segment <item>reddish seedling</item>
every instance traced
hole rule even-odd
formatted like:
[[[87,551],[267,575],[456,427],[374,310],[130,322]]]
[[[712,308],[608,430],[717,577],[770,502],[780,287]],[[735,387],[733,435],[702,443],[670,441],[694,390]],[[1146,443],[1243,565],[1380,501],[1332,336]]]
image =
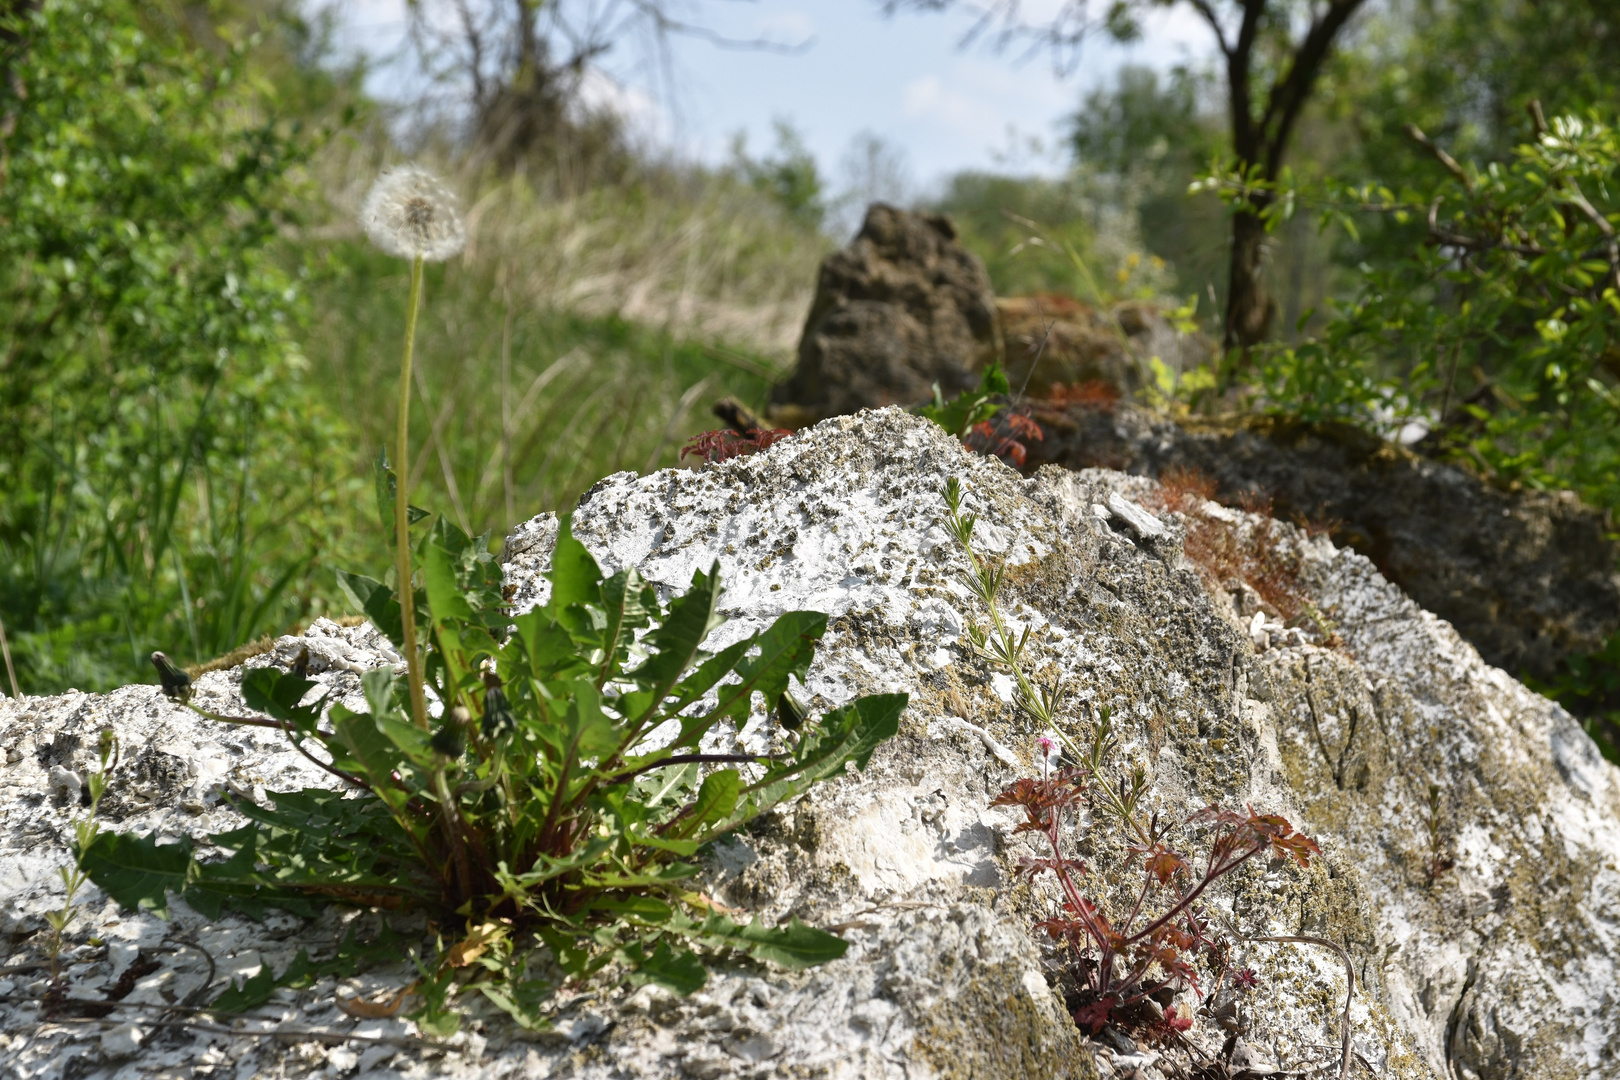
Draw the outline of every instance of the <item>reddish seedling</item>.
[[[1057,878],[1062,898],[1060,911],[1036,925],[1073,956],[1071,971],[1078,993],[1072,1004],[1075,1023],[1094,1035],[1109,1023],[1146,1029],[1166,1038],[1191,1026],[1191,1012],[1159,1011],[1145,1004],[1152,998],[1164,1005],[1184,990],[1200,993],[1198,959],[1202,953],[1208,966],[1224,971],[1231,944],[1210,930],[1203,899],[1212,884],[1266,852],[1306,867],[1319,846],[1280,816],[1211,806],[1175,823],[1140,808],[1149,785],[1140,770],[1110,786],[1101,776],[1100,765],[1111,749],[1108,714],[1104,711],[1086,764],[1041,778],[1024,777],[1003,790],[990,805],[1022,807],[1025,817],[1014,833],[1039,833],[1048,854],[1022,859],[1020,871],[1031,880],[1049,872]],[[1115,820],[1129,838],[1129,858],[1141,873],[1140,885],[1128,909],[1111,914],[1080,886],[1091,872],[1084,861],[1064,853],[1064,823],[1083,808],[1091,809],[1093,820]],[[1187,828],[1208,830],[1207,850],[1201,859],[1191,858],[1173,846],[1174,835]],[[1239,975],[1246,985],[1253,984],[1252,972]]]
[[[745,456],[768,448],[775,443],[793,434],[792,430],[750,428],[745,435],[730,429],[720,429],[703,432],[691,438],[683,447],[680,454],[681,459],[696,455],[706,462],[724,461],[734,457]]]
[[[1043,440],[1043,433],[1038,423],[1024,412],[1006,411],[972,426],[964,443],[971,450],[1000,457],[1017,469],[1025,464],[1029,442]]]

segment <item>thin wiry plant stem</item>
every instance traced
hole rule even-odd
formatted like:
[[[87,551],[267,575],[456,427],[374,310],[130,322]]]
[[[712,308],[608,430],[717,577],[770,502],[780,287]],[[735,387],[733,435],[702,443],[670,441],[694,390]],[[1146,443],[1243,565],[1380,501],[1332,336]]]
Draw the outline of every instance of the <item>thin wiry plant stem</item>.
[[[18,699],[22,697],[15,672],[3,621],[0,621],[0,652],[3,656],[13,698]]]
[[[417,649],[410,551],[408,481],[408,456],[409,408],[412,390],[412,370],[416,327],[421,297],[424,259],[419,254],[412,262],[411,276],[397,413],[395,518],[396,570],[404,649],[406,655],[412,716],[417,726],[425,730],[428,726],[421,657]]]

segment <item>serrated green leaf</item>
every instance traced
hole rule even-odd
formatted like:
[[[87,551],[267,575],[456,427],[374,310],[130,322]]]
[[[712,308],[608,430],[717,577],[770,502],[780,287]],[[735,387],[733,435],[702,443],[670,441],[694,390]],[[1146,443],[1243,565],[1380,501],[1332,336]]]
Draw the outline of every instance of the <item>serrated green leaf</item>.
[[[681,799],[700,782],[701,768],[696,762],[690,762],[681,764],[652,769],[636,778],[633,787],[636,799],[652,812],[668,803]]]
[[[380,730],[374,716],[370,714],[355,714],[339,718],[334,716],[333,725],[336,740],[360,766],[361,773],[372,790],[398,813],[410,799],[409,793],[399,788],[392,779],[393,773],[409,765],[406,756],[397,745]]]
[[[556,986],[543,980],[517,980],[497,982],[481,981],[475,986],[483,996],[507,1014],[522,1027],[528,1030],[549,1030],[552,1025],[545,1011],[551,1002]]]
[[[356,974],[366,962],[397,956],[400,938],[384,924],[378,938],[368,943],[359,943],[351,926],[331,957],[320,961],[311,960],[306,950],[301,948],[285,970],[278,977],[268,964],[261,965],[260,972],[238,984],[233,983],[210,1004],[210,1009],[227,1012],[243,1012],[266,1003],[277,988],[306,989],[322,977],[346,978]]]
[[[183,893],[193,871],[193,853],[190,838],[183,838],[176,844],[158,844],[153,836],[139,837],[132,834],[101,831],[80,855],[79,865],[92,881],[125,909],[151,912],[168,919],[167,893]]]
[[[802,792],[816,782],[841,773],[847,763],[854,763],[857,769],[863,769],[878,746],[897,732],[899,718],[909,700],[905,693],[867,696],[824,714],[816,724],[807,728],[791,761],[773,764],[764,776],[744,790],[744,798],[727,823],[729,829]]]
[[[581,876],[586,887],[596,888],[621,889],[660,887],[674,884],[694,876],[699,872],[698,866],[682,863],[660,864],[641,873],[628,873],[611,871],[601,872],[589,872]]]
[[[648,624],[656,605],[656,597],[633,567],[612,575],[601,585],[601,601],[607,618],[601,637],[602,659],[595,683],[599,688],[616,675],[635,632]]]
[[[685,839],[698,836],[715,823],[729,818],[735,809],[742,787],[739,773],[734,769],[722,769],[714,772],[705,778],[693,804],[663,835],[669,839]]]
[[[682,718],[682,731],[672,746],[683,748],[694,745],[719,721],[729,719],[740,724],[746,721],[754,693],[760,693],[771,707],[787,688],[789,677],[805,678],[816,647],[826,628],[827,616],[816,612],[795,611],[784,614],[754,640],[760,655],[738,659],[735,668],[740,680],[718,686],[716,706],[703,716]]]
[[[262,963],[258,973],[245,979],[239,984],[233,980],[228,987],[217,996],[210,1007],[226,1012],[244,1012],[262,1005],[268,1001],[278,987],[278,981],[269,963]],[[305,956],[304,950],[300,950],[299,957]]]
[[[365,576],[338,570],[334,572],[340,589],[360,613],[365,615],[377,629],[399,648],[403,648],[403,625],[399,605],[393,590],[380,582]]]
[[[638,896],[600,896],[590,903],[589,910],[606,913],[648,925],[661,925],[669,922],[676,913],[670,905],[654,897],[642,895]]]
[[[802,969],[842,958],[847,953],[848,943],[835,935],[793,919],[786,927],[765,927],[757,917],[744,926],[721,914],[715,913],[708,916],[696,930],[697,934],[715,943],[744,949],[757,958],[790,969]]]
[[[552,582],[552,591],[547,606],[554,613],[561,612],[572,605],[587,603],[598,599],[603,575],[594,558],[584,546],[572,536],[569,521],[565,519],[560,523],[559,534],[552,553],[551,568],[546,577]]]
[[[452,554],[439,544],[430,542],[426,545],[421,562],[425,587],[432,618],[441,623],[454,619],[473,620],[476,616],[462,591]]]
[[[627,675],[644,687],[647,697],[640,713],[631,716],[630,723],[633,728],[642,724],[668,695],[697,657],[700,645],[721,622],[715,611],[720,592],[719,563],[715,560],[709,573],[695,572],[690,590],[672,602],[663,622],[646,634],[642,645],[654,650],[645,662]]]
[[[632,966],[630,981],[638,985],[651,982],[686,996],[702,988],[708,974],[696,956],[687,950],[674,951],[666,940],[660,939],[649,955],[640,944],[633,944],[622,949],[623,958]]]
[[[326,697],[325,692],[310,705],[299,704],[309,691],[320,684],[272,667],[251,669],[243,675],[241,691],[244,700],[250,708],[266,713],[279,720],[290,722],[303,732],[315,731]]]
[[[380,523],[390,548],[394,547],[396,538],[396,524],[394,519],[397,479],[388,459],[386,449],[380,449],[378,457],[373,464],[374,480],[374,491]],[[419,507],[407,505],[407,524],[413,524],[429,516],[429,512]]]

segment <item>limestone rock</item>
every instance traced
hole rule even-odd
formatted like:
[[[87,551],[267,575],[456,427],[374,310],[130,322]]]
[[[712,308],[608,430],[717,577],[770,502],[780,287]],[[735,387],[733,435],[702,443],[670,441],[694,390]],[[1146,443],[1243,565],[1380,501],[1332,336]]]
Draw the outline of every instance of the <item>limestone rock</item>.
[[[1272,498],[1278,517],[1316,521],[1330,527],[1334,540],[1363,554],[1423,607],[1447,620],[1494,666],[1549,679],[1568,655],[1596,651],[1620,628],[1620,554],[1601,515],[1567,493],[1501,490],[1456,467],[1435,462],[1342,424],[1311,425],[1278,417],[1176,421],[1123,403],[1109,410],[1082,407],[1038,412],[1046,439],[1030,444],[1030,465],[1101,466],[1157,477],[1172,469],[1195,469],[1216,483],[1224,502],[1249,492]]]
[[[819,710],[863,692],[905,688],[913,697],[900,731],[863,772],[826,785],[710,851],[703,888],[770,921],[792,916],[839,930],[852,944],[845,959],[799,974],[739,965],[684,1001],[651,989],[560,997],[552,1031],[524,1036],[485,1009],[447,1047],[424,1049],[406,1020],[356,1021],[333,1008],[334,981],[279,994],[246,1028],[280,1028],[277,1040],[145,1027],[158,1012],[109,1017],[105,1024],[39,1025],[37,968],[0,982],[0,1073],[56,1078],[131,1067],[295,1076],[351,1072],[374,1077],[975,1077],[1167,1075],[1169,1050],[1080,1037],[1050,979],[1058,959],[1029,930],[1056,903],[1049,886],[1020,880],[1017,859],[1034,851],[991,797],[1036,768],[1035,732],[1013,708],[1006,677],[969,655],[966,562],[944,527],[943,481],[960,478],[982,548],[1010,566],[1004,607],[1017,632],[1028,626],[1031,668],[1070,686],[1072,734],[1084,737],[1089,702],[1114,706],[1125,758],[1151,772],[1157,809],[1172,816],[1215,802],[1282,813],[1323,845],[1309,873],[1253,864],[1225,881],[1215,906],[1245,933],[1321,936],[1347,949],[1356,979],[1349,1012],[1354,1074],[1398,1078],[1614,1077],[1620,1057],[1620,778],[1565,712],[1487,664],[1445,623],[1417,607],[1359,554],[1281,527],[1298,579],[1339,637],[1252,630],[1245,593],[1208,589],[1181,547],[1188,518],[1158,511],[1154,482],[1100,471],[1045,470],[1031,479],[967,452],[932,426],[892,409],[829,420],[760,454],[691,471],[608,477],[575,513],[572,527],[608,570],[634,564],[661,589],[680,589],[718,558],[725,583],[723,640],[734,640],[787,610],[815,608],[832,620],[805,689]],[[49,766],[83,771],[101,725],[117,729],[128,754],[170,753],[196,773],[147,768],[145,801],[118,826],[175,835],[222,827],[230,814],[209,797],[224,782],[256,792],[322,778],[266,731],[211,726],[163,701],[150,686],[0,704],[0,746],[29,748],[0,774],[0,906],[13,966],[33,960],[75,806],[49,789]],[[137,957],[159,963],[125,1001],[192,1003],[267,963],[280,969],[298,948],[329,948],[349,921],[374,926],[377,914],[207,920],[177,904],[173,923],[115,910],[93,891],[67,957],[74,994],[94,995]],[[1245,1060],[1308,1075],[1337,1075],[1348,974],[1336,951],[1312,945],[1237,943],[1260,986],[1243,1004]],[[523,604],[539,601],[554,522],[538,518],[509,541],[508,575]],[[1081,832],[1098,890],[1116,880],[1123,845],[1095,818]],[[364,629],[318,624],[310,633],[344,643],[321,654],[394,662]],[[415,977],[403,961],[342,983],[343,996],[384,997]],[[216,708],[238,708],[241,669],[202,676],[196,692]],[[1240,543],[1267,525],[1252,516],[1206,504]],[[1186,1038],[1213,1057],[1227,1034],[1203,1012]],[[760,746],[772,721],[757,711],[733,740]],[[314,676],[348,695],[359,679],[336,663]],[[286,638],[256,663],[292,664],[303,639]],[[304,1029],[364,1037],[338,1046],[297,1036]]]
[[[1001,354],[993,295],[983,264],[958,243],[954,225],[944,216],[909,212],[873,203],[855,240],[823,262],[799,347],[798,366],[790,378],[773,392],[773,403],[790,406],[815,419],[888,404],[911,405],[929,400],[936,381],[947,398],[978,384],[978,369]]]

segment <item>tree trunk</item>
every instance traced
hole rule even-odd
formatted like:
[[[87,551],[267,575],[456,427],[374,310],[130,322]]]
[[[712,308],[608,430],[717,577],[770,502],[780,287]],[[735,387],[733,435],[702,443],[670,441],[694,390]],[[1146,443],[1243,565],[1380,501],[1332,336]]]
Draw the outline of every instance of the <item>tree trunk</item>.
[[[1223,348],[1247,349],[1262,342],[1268,335],[1275,313],[1275,300],[1268,294],[1264,277],[1267,241],[1266,228],[1258,213],[1261,205],[1252,201],[1256,211],[1239,211],[1232,217],[1232,239],[1229,269],[1228,300],[1223,337]]]

